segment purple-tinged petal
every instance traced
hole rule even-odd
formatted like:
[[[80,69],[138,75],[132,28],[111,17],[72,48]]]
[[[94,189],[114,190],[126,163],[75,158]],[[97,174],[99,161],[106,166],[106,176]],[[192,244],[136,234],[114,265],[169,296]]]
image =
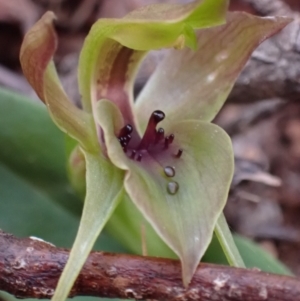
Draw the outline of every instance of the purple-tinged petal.
[[[142,149],[137,149],[135,154],[132,150],[125,153],[116,136],[123,126],[121,113],[114,104],[103,99],[97,106],[97,119],[104,132],[108,155],[112,162],[118,167],[127,171],[124,183],[126,191],[134,203],[158,234],[181,259],[183,271],[183,279],[185,286],[189,283],[196,268],[211,240],[215,225],[225,205],[233,172],[233,154],[230,140],[226,133],[217,126],[206,122],[192,120],[179,122],[165,129],[166,133],[175,135],[172,143],[165,148],[163,143],[153,151]]]
[[[194,119],[211,121],[221,108],[232,88],[234,83],[247,61],[253,50],[264,40],[280,30],[290,22],[291,18],[279,17],[269,17],[265,18],[254,16],[241,12],[228,13],[227,23],[221,26],[197,31],[198,45],[198,50],[184,49],[179,51],[171,50],[162,63],[158,66],[139,96],[135,107],[136,115],[142,130],[145,128],[149,112],[159,109],[165,112],[168,116],[168,122],[177,122],[181,120]]]
[[[73,104],[69,100],[59,81],[52,59],[57,47],[57,36],[53,24],[56,16],[51,12],[47,12],[42,17],[30,30],[25,36],[20,53],[20,59],[23,72],[25,76],[39,97],[46,105],[55,123],[65,132],[79,141],[86,148],[92,148],[94,143],[93,139],[95,135],[93,129],[93,120],[91,115],[79,109]]]

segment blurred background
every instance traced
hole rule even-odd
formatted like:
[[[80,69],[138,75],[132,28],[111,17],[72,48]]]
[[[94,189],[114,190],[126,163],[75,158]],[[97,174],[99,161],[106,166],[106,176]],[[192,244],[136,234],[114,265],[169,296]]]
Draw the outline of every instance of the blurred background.
[[[279,34],[262,44],[253,54],[221,112],[214,121],[225,129],[232,138],[236,161],[236,170],[225,214],[232,230],[255,241],[270,254],[284,263],[296,274],[300,275],[300,101],[300,23],[294,22]],[[162,2],[176,3],[190,1],[123,0],[0,0],[0,87],[17,92],[36,101],[37,97],[22,75],[19,60],[19,52],[24,34],[41,16],[46,10],[53,10],[57,16],[56,26],[59,37],[59,46],[55,59],[59,74],[67,92],[76,104],[80,105],[76,76],[78,57],[83,41],[91,25],[100,17],[121,17],[137,7],[151,3]],[[64,195],[50,197],[68,200],[71,211],[61,211],[59,205],[53,203],[38,190],[32,190],[31,184],[23,179],[24,170],[19,175],[17,166],[22,158],[18,158],[18,153],[8,159],[7,153],[0,156],[0,228],[17,235],[40,235],[47,238],[46,231],[51,232],[49,239],[61,246],[69,247],[73,241],[78,223],[78,218],[74,217],[80,210],[81,206],[71,189],[66,187]],[[300,15],[300,0],[277,1],[261,0],[231,0],[230,10],[244,10],[256,15],[288,15],[297,19]],[[163,56],[162,52],[153,52],[147,57],[140,70],[135,85],[135,94],[139,92]],[[120,244],[104,233],[101,237],[98,247],[104,250],[126,251]],[[30,138],[29,131],[16,146],[21,150]],[[0,128],[7,126],[3,113],[0,112]],[[45,171],[51,179],[51,159],[49,154],[49,165]],[[4,114],[8,118],[13,118],[12,107]],[[1,143],[0,149],[4,148],[6,133]],[[59,162],[59,168],[64,168],[64,162]],[[41,146],[44,141],[34,141]],[[49,132],[54,131],[49,123]],[[25,219],[33,222],[24,224]],[[45,141],[52,140],[45,135]],[[36,170],[35,178],[40,177]],[[40,206],[42,198],[45,205]],[[39,110],[35,112],[38,119]]]

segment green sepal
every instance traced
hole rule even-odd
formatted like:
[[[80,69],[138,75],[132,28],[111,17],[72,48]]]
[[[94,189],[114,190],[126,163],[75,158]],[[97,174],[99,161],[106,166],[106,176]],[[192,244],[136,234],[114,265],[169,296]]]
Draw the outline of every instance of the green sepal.
[[[70,254],[69,258],[60,278],[54,295],[51,301],[61,301],[66,299],[95,242],[104,226],[118,204],[120,199],[124,174],[121,170],[117,168],[100,153],[90,153],[83,151],[86,163],[86,178],[87,192],[78,232]]]

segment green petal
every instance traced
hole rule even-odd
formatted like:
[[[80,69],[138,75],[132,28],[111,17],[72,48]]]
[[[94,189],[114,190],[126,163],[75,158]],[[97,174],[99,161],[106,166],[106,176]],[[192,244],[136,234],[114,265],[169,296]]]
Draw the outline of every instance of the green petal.
[[[234,83],[247,61],[252,52],[261,42],[281,29],[292,20],[284,17],[272,17],[264,18],[253,16],[242,12],[228,13],[227,23],[221,26],[197,31],[198,45],[198,51],[186,49],[180,51],[172,50],[157,68],[137,99],[136,112],[141,129],[145,128],[150,113],[158,109],[164,111],[168,117],[168,122],[191,119],[198,119],[206,121],[211,121],[221,108],[232,88]]]
[[[230,140],[226,133],[217,126],[206,122],[192,120],[188,121],[182,121],[165,129],[167,133],[172,133],[176,136],[172,146],[172,151],[170,155],[167,150],[153,157],[145,152],[141,162],[130,159],[123,151],[115,134],[122,126],[122,117],[116,106],[105,100],[98,102],[97,111],[98,121],[104,132],[108,155],[114,164],[120,168],[127,170],[124,185],[129,196],[158,234],[181,259],[183,271],[183,279],[185,286],[189,283],[196,268],[211,240],[215,225],[225,205],[233,172],[233,154]],[[175,167],[176,175],[171,179],[164,174],[164,169],[167,165]],[[174,181],[179,184],[179,190],[174,195],[168,192],[168,184]],[[176,158],[172,153],[180,148],[184,149],[181,158]]]
[[[144,7],[131,13],[122,19],[101,19],[95,23],[86,39],[80,56],[79,67],[79,86],[82,97],[83,106],[86,111],[91,112],[97,101],[104,98],[113,101],[120,109],[127,123],[133,124],[132,105],[132,86],[138,65],[144,56],[146,51],[168,47],[181,48],[185,46],[196,48],[196,40],[194,28],[199,28],[224,24],[228,0],[202,0],[183,5],[165,4],[157,4]]]
[[[39,97],[47,106],[53,120],[62,130],[82,143],[87,149],[93,145],[95,138],[93,138],[93,120],[91,115],[79,109],[73,104],[69,100],[60,83],[53,62],[53,56],[57,47],[57,36],[53,24],[56,16],[51,12],[47,12],[42,17],[31,29],[25,36],[20,53],[20,62],[25,76]]]
[[[94,154],[85,152],[86,165],[87,171],[86,177],[87,191],[82,215],[78,232],[73,246],[67,263],[60,278],[54,295],[52,301],[62,301],[66,299],[94,244],[101,231],[117,205],[122,194],[122,188],[123,172],[115,167],[98,153]]]

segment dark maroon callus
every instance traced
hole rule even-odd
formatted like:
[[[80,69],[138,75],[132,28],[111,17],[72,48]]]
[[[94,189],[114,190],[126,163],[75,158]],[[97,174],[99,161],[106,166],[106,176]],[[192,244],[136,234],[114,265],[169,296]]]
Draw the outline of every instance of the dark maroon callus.
[[[183,150],[181,149],[179,149],[176,155],[175,156],[175,157],[180,158],[183,152]]]
[[[173,141],[175,137],[174,134],[172,134],[170,135],[165,137],[164,145],[165,149],[168,149],[169,146]]]
[[[169,142],[170,144],[169,140],[169,136],[165,137],[164,146],[166,150],[169,146]]]
[[[161,110],[157,110],[153,112],[149,120],[149,122],[152,121],[155,123],[155,126],[165,118],[165,116],[164,112],[160,111]]]
[[[158,123],[162,121],[165,117],[165,115],[162,111],[158,110],[157,110],[153,112],[150,118],[144,135],[138,147],[138,149],[148,149],[150,145],[155,143],[157,134],[156,127]]]
[[[173,133],[165,137],[165,132],[163,128],[156,129],[157,125],[165,118],[165,114],[159,110],[155,110],[151,115],[149,119],[147,127],[145,133],[140,142],[134,147],[130,147],[131,135],[133,131],[133,127],[129,124],[125,125],[119,132],[118,139],[125,153],[127,153],[128,157],[139,162],[142,161],[144,151],[145,152],[152,152],[163,151],[167,150],[174,140],[175,137]],[[172,153],[176,158],[180,158],[183,150],[179,149],[177,154]]]
[[[164,130],[163,128],[159,128],[156,133],[155,140],[155,144],[156,144],[161,141],[164,137]]]
[[[127,135],[132,133],[133,129],[133,127],[129,124],[126,125],[120,130],[119,137],[122,137],[127,136]]]
[[[124,152],[127,152],[127,147],[131,139],[131,134],[133,130],[133,127],[129,124],[127,124],[121,129],[119,135],[118,134],[118,139],[120,143],[123,148]]]
[[[130,158],[133,159],[134,159],[136,154],[136,150],[132,150]]]

